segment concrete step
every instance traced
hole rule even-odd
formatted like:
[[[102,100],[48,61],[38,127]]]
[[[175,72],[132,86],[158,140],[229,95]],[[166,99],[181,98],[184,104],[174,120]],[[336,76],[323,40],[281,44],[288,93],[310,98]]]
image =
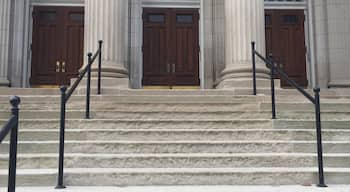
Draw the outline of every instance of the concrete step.
[[[236,153],[232,154],[216,153],[197,153],[175,154],[85,154],[65,153],[65,168],[210,168],[232,168],[255,167],[288,167],[292,168],[301,167],[317,167],[317,155],[314,153],[272,153],[248,154]],[[58,158],[58,153],[52,154],[19,154],[18,157],[17,167],[20,169],[39,169],[48,168],[53,169],[57,168]],[[341,168],[342,167],[350,167],[350,154],[346,153],[347,154],[325,154],[324,159],[325,167]],[[0,169],[6,169],[8,165],[8,154],[0,154]]]
[[[221,103],[123,103],[113,102],[95,101],[91,103],[91,110],[108,110],[131,111],[191,111],[223,111],[254,110],[271,111],[271,103],[259,102],[253,102]],[[284,102],[282,103],[277,103],[276,106],[277,111],[314,111],[316,107],[312,104],[300,102]],[[30,102],[28,103],[22,103],[20,107],[22,111],[23,110],[60,110],[60,103],[54,102],[50,104],[44,105],[39,102]],[[350,103],[323,103],[321,106],[322,111],[346,112],[350,112]],[[84,109],[85,105],[85,101],[79,101],[67,104],[67,109],[75,110]],[[7,102],[5,103],[0,103],[0,107],[4,109],[11,108]]]
[[[267,129],[272,127],[272,121],[268,119],[249,119],[243,120],[239,119],[233,120],[217,120],[213,119],[193,120],[171,119],[164,120],[156,119],[147,119],[149,120],[141,119],[99,119],[87,120],[79,118],[80,119],[66,119],[66,129],[92,129],[90,130],[99,129],[214,129],[241,129],[248,128],[246,129],[254,128]],[[20,131],[22,128],[27,129],[52,129],[59,130],[59,118],[53,119],[31,119],[27,120],[21,119],[20,122]],[[0,120],[0,124],[4,124],[8,119]]]
[[[310,183],[317,183],[317,168],[162,168],[154,169],[156,168],[114,169],[108,168],[104,169],[98,168],[96,169],[75,168],[71,169],[65,169],[65,183],[69,186],[129,186],[152,185],[292,185]],[[57,173],[57,169],[18,169],[17,182],[18,186],[55,186]],[[324,173],[329,184],[343,184],[348,183],[350,176],[350,169],[346,168],[327,168]],[[7,170],[0,170],[0,186],[6,186],[6,181]]]
[[[123,96],[113,95],[91,95],[91,102],[98,101],[121,103],[236,103],[240,102],[244,103],[253,102],[264,100],[265,96],[242,96],[220,95],[127,95]],[[22,96],[20,94],[22,103],[31,102],[37,102],[45,104],[50,104],[50,102],[55,102],[60,103],[60,96],[58,95],[52,96],[45,95],[31,96],[26,95]],[[82,95],[75,95],[70,98],[69,102],[81,101],[85,101],[86,96]],[[8,103],[9,96],[0,95],[0,101],[4,103]]]
[[[66,130],[75,129],[92,129],[90,130],[99,129],[171,129],[175,130],[180,129],[187,129],[185,130],[198,129],[251,129],[308,129],[315,130],[315,120],[285,120],[279,119],[275,120],[265,119],[239,119],[233,120],[229,119],[225,120],[212,119],[194,120],[166,119],[168,120],[152,119],[147,120],[133,119],[93,119],[87,120],[79,118],[80,119],[66,119]],[[59,119],[27,119],[29,120],[22,119],[20,122],[20,129],[48,129],[59,130]],[[344,120],[324,120],[322,123],[322,129],[329,129],[344,130],[350,129],[350,121]],[[0,124],[5,124],[7,119],[0,120]]]
[[[96,140],[90,141],[87,140],[83,141],[65,141],[65,151],[68,153],[113,153],[117,154],[134,153],[217,153],[218,151],[222,153],[288,153],[292,152],[299,153],[311,153],[316,152],[316,141],[280,141],[272,140],[236,141],[129,141],[114,141]],[[54,153],[58,152],[58,140],[53,141],[19,141],[18,148],[19,153]],[[325,141],[323,144],[325,153],[350,153],[350,141]],[[8,142],[4,142],[0,147],[0,153],[8,153]]]
[[[211,103],[204,104],[186,103],[188,104],[178,103],[167,104],[165,103],[156,103],[152,104],[146,103],[125,103],[103,102],[95,102],[91,103],[91,110],[107,110],[130,111],[179,111],[190,112],[219,111],[223,111],[256,110],[256,111],[260,109],[260,104],[256,103],[240,103],[242,102],[234,103],[217,103],[209,104]],[[49,105],[44,105],[40,103],[24,103],[19,107],[23,110],[60,110],[60,104],[56,103]],[[78,110],[85,109],[85,101],[70,103],[66,106],[68,110]],[[5,109],[10,107],[8,103],[4,104],[0,104],[0,108]]]
[[[234,111],[236,110],[228,111],[213,111],[215,110],[198,112],[190,111],[135,111],[137,112],[118,110],[94,110],[90,112],[90,116],[93,119],[162,119],[223,119],[271,119],[271,111],[254,111],[249,110],[241,111],[242,110]],[[50,119],[59,119],[60,115],[60,111],[56,110],[20,110],[20,118],[25,119],[41,119],[44,117]],[[315,112],[309,111],[277,111],[277,119],[293,119],[304,120],[315,119]],[[350,112],[342,112],[326,111],[324,110],[321,112],[322,120],[350,120]],[[85,110],[66,110],[66,119],[77,119],[85,117]],[[3,119],[9,118],[10,115],[8,111],[0,111],[0,118]]]
[[[310,103],[292,102],[284,102],[282,103],[276,103],[276,110],[279,111],[315,111],[315,107],[314,105]],[[350,112],[350,103],[336,103],[332,102],[334,103],[322,103],[321,106],[321,111],[325,111],[344,112]],[[260,109],[263,110],[271,110],[271,103],[261,103],[260,105]]]
[[[85,187],[79,186],[69,186],[65,189],[59,190],[65,192],[81,192],[79,191],[88,192],[127,192],[176,192],[180,191],[189,192],[249,192],[311,192],[319,192],[320,188],[315,185],[305,185],[306,186],[296,185],[277,186],[263,185],[253,185],[249,186],[233,185],[208,186],[208,185],[182,186],[131,186],[111,187],[103,186],[97,187],[89,186]],[[18,192],[54,192],[58,191],[51,186],[45,187],[19,187],[15,190]],[[328,185],[328,188],[321,189],[324,192],[347,192],[350,187],[349,185]],[[4,192],[8,190],[4,188],[0,188],[0,192]]]
[[[173,140],[181,141],[196,140],[219,141],[228,140],[226,141],[245,140],[257,140],[261,139],[268,140],[283,140],[306,141],[310,140],[312,141],[316,139],[316,131],[311,129],[233,129],[154,129],[119,129],[66,129],[65,136],[66,140],[99,140],[102,138],[105,140],[114,140],[116,141],[121,140],[126,141],[124,140],[161,141]],[[19,141],[52,141],[59,138],[59,129],[25,129],[21,128],[19,132]],[[323,129],[323,141],[350,141],[350,130],[341,130]]]
[[[278,120],[273,120],[273,128],[282,129],[311,129],[315,130],[316,129],[316,125],[315,120],[289,119],[276,119]],[[321,127],[324,129],[350,129],[350,121],[341,119],[337,120],[326,120],[323,118],[321,123]]]

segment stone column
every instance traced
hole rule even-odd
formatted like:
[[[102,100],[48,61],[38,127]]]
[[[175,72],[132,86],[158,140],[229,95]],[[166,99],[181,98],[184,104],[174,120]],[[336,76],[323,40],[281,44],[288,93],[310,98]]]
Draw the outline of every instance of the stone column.
[[[104,80],[108,79],[121,80],[125,83],[128,82],[128,33],[129,25],[128,21],[129,13],[129,4],[127,0],[85,0],[85,52],[95,52],[98,47],[98,41],[103,39],[102,74]],[[97,68],[97,61],[93,67],[93,72],[96,72]]]
[[[251,42],[255,40],[257,49],[262,55],[265,55],[265,41],[264,0],[225,0],[225,68],[221,74],[221,81],[217,87],[220,88],[246,87],[251,85],[252,73]],[[269,71],[261,62],[257,62],[257,78],[267,78]]]
[[[9,85],[8,74],[9,52],[9,48],[10,22],[10,21],[11,0],[0,0],[0,86],[7,86]]]

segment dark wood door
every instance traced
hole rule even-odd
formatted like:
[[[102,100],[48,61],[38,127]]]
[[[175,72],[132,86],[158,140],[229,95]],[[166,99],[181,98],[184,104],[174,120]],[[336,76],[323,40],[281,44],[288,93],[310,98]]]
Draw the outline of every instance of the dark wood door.
[[[268,54],[272,53],[274,57],[275,62],[294,80],[300,85],[306,87],[308,84],[306,70],[306,58],[305,35],[304,26],[305,16],[303,10],[266,10],[265,13],[266,35],[266,53]],[[288,87],[289,85],[286,81],[282,80],[280,84],[284,87]]]
[[[191,85],[199,85],[199,18],[198,9],[144,9],[143,18],[143,70],[143,85],[157,85],[174,86],[178,85],[182,86]]]
[[[67,85],[70,83],[70,79],[77,77],[79,69],[83,64],[84,24],[84,8],[80,7],[49,7],[40,6],[34,7],[33,16],[33,29],[32,52],[32,72],[30,81],[32,85]]]

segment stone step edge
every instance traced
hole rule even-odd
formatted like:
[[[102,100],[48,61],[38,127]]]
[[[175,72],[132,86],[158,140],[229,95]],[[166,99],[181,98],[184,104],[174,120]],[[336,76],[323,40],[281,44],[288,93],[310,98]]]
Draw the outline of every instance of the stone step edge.
[[[293,128],[277,129],[278,128],[273,129],[263,128],[264,129],[258,128],[250,128],[242,129],[244,128],[232,129],[196,129],[183,129],[185,128],[177,129],[166,129],[168,128],[160,129],[151,128],[149,129],[125,129],[121,128],[113,129],[108,128],[104,129],[99,128],[97,129],[84,129],[80,128],[78,129],[72,128],[68,128],[64,131],[67,132],[120,132],[148,132],[146,133],[153,132],[174,132],[178,133],[185,132],[189,132],[193,133],[198,132],[207,132],[205,133],[212,132],[316,132],[312,129],[291,129]],[[54,129],[27,129],[25,128],[18,131],[21,133],[27,133],[44,132],[59,133],[60,130]],[[350,134],[350,129],[322,129],[322,132],[349,132]]]
[[[177,141],[179,140],[173,141],[117,141],[95,140],[83,140],[85,141],[77,140],[71,140],[64,142],[67,144],[315,144],[316,146],[316,141],[300,141],[290,140],[286,141],[280,140],[262,140],[258,141],[256,140],[248,141],[250,140],[234,141],[196,141]],[[19,141],[18,144],[57,144],[60,142],[58,141]],[[323,144],[350,144],[350,141],[323,141]],[[9,144],[9,142],[4,140],[3,144]]]
[[[251,167],[249,168],[88,168],[90,169],[82,168],[66,168],[65,171],[66,174],[87,174],[102,173],[106,174],[110,173],[117,174],[121,174],[125,173],[128,174],[132,173],[137,174],[149,174],[174,173],[195,174],[216,173],[218,174],[223,173],[303,173],[301,172],[310,173],[317,173],[317,167],[288,168],[284,167],[273,167],[275,168],[267,167]],[[34,175],[53,174],[57,174],[57,169],[17,169],[17,175]],[[326,168],[323,170],[327,173],[350,173],[350,168]],[[0,175],[8,175],[8,170],[6,169],[0,169]]]
[[[112,122],[146,122],[144,123],[153,122],[186,122],[237,122],[271,122],[274,120],[270,119],[255,118],[249,119],[231,119],[233,120],[225,119],[184,119],[186,120],[178,119],[109,119],[107,118],[103,119],[99,118],[93,119],[75,118],[71,118],[66,120],[68,121],[66,122],[73,121],[86,122],[90,122],[90,123],[95,121]],[[20,119],[19,123],[24,122],[53,122],[57,123],[59,122],[59,118],[55,119]],[[349,126],[350,124],[350,120],[338,120],[341,122],[349,122]],[[8,119],[1,119],[0,117],[0,122],[3,121],[7,123]],[[287,120],[296,121],[295,119],[285,119]],[[337,120],[331,120],[330,122],[339,121]],[[312,120],[304,120],[308,122]]]
[[[105,112],[116,113],[169,113],[180,113],[178,114],[185,113],[237,113],[247,112],[262,113],[271,113],[271,110],[260,109],[254,110],[256,109],[232,109],[232,111],[215,110],[207,111],[175,111],[163,110],[159,109],[152,111],[147,110],[143,111],[134,110],[119,110],[117,109],[113,110],[110,109],[106,110],[90,110],[90,112],[97,113]],[[20,110],[20,113],[27,113],[44,112],[48,113],[52,112],[59,113],[60,111],[59,109],[55,110],[51,109],[47,110]],[[276,113],[314,113],[314,111],[308,110],[280,110],[280,111]],[[325,110],[321,110],[321,113],[350,113],[350,109],[349,111],[343,111]],[[68,109],[67,108],[66,113],[75,112],[85,113],[85,109]],[[9,111],[8,110],[0,109],[0,113],[9,113]]]
[[[103,119],[99,118],[93,119],[75,118],[71,118],[66,120],[69,122],[71,121],[90,122],[98,121],[109,122],[146,122],[144,123],[153,122],[206,122],[275,122],[280,123],[284,122],[286,123],[293,122],[298,121],[296,122],[307,123],[312,123],[316,122],[314,120],[306,119],[290,119],[286,118],[282,119],[274,119],[276,120],[259,118],[245,119],[231,119],[233,120],[227,119],[194,119],[196,120],[187,119],[183,120],[179,119],[109,119],[107,118]],[[33,122],[52,122],[56,123],[59,122],[59,119],[53,119],[49,118],[51,119],[20,119],[20,123]],[[335,119],[333,120],[322,120],[323,123],[335,123],[339,122],[348,123],[350,126],[350,120],[345,120]],[[6,122],[9,120],[7,119],[0,118],[0,122]]]
[[[129,154],[113,154],[107,153],[103,154],[95,153],[65,153],[65,157],[70,158],[68,157],[73,157],[104,158],[143,158],[147,157],[170,158],[180,158],[208,157],[218,158],[223,157],[317,157],[317,153],[173,153],[169,154],[155,153],[151,153]],[[23,154],[19,153],[17,157],[20,158],[58,158],[58,153],[39,153],[41,154],[33,153]],[[342,158],[350,158],[350,153],[325,153],[323,157]],[[8,154],[0,154],[0,159],[8,159]]]

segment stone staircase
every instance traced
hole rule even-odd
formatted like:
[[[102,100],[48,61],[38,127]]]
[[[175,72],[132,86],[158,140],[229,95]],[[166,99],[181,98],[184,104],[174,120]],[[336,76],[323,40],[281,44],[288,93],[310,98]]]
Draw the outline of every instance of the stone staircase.
[[[271,120],[270,97],[265,95],[253,96],[237,94],[245,90],[169,91],[127,90],[111,90],[102,96],[92,95],[92,119],[88,120],[83,119],[84,115],[85,98],[82,90],[72,97],[67,107],[66,139],[65,150],[65,184],[69,186],[122,186],[145,185],[279,185],[317,184],[317,164],[315,130],[313,105],[309,104],[304,98],[291,90],[278,90],[283,96],[278,98],[278,120]],[[56,186],[59,128],[59,101],[58,90],[43,89],[39,90],[27,89],[0,89],[0,126],[9,116],[8,95],[16,94],[22,97],[20,116],[18,167],[18,186]],[[322,110],[325,172],[327,184],[350,184],[350,98],[347,93],[327,91],[322,98]],[[0,186],[5,186],[7,182],[8,143],[0,144]]]

